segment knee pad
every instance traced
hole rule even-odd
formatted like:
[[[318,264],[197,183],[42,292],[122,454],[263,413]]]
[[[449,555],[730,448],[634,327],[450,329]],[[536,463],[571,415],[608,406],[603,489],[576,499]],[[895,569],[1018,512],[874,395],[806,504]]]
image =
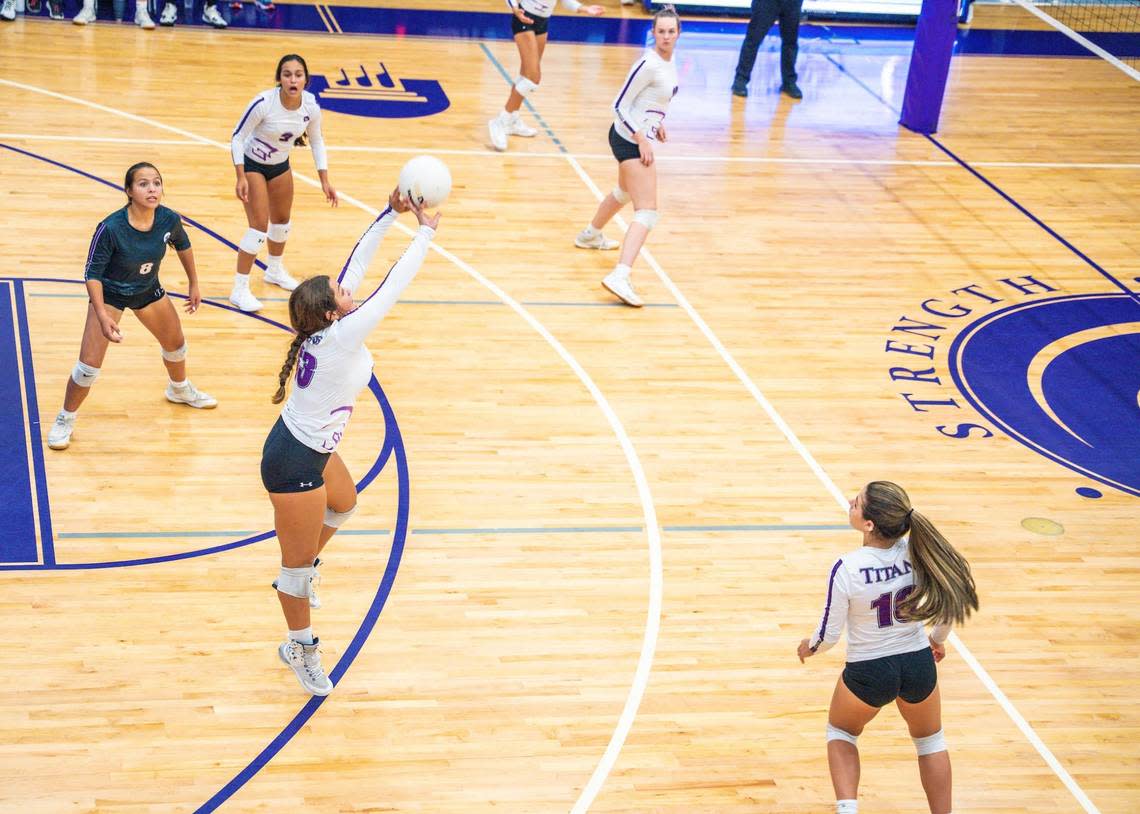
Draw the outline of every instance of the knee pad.
[[[188,346],[185,340],[181,347],[173,351],[162,350],[162,355],[163,359],[169,362],[180,362],[186,360]]]
[[[100,373],[100,368],[90,366],[78,360],[71,374],[72,380],[81,387],[90,388]]]
[[[851,744],[856,747],[858,736],[853,735],[828,723],[826,727],[826,740],[829,742],[835,740],[843,741]]]
[[[943,730],[941,730],[930,736],[912,739],[915,745],[918,756],[933,754],[944,751],[948,749],[945,739]]]
[[[338,528],[353,515],[357,507],[355,505],[345,512],[336,512],[330,508],[326,508],[324,520],[324,525],[328,527]]]
[[[633,217],[633,221],[641,224],[645,227],[647,231],[652,231],[658,220],[658,214],[657,210],[644,209],[636,211]]]
[[[514,84],[515,90],[525,99],[539,87],[539,84],[530,80],[525,77],[519,76]]]
[[[268,239],[274,242],[282,243],[286,241],[291,229],[291,220],[284,223],[270,223],[268,229],[267,235]]]
[[[264,244],[267,237],[266,233],[253,228],[249,228],[239,243],[238,248],[242,251],[256,256],[260,249]]]
[[[289,568],[282,566],[278,578],[272,585],[280,592],[298,598],[307,598],[311,596],[312,590],[312,583],[316,574],[315,566],[296,568]]]
[[[630,202],[631,198],[629,194],[619,186],[615,186],[611,193],[614,198],[619,204],[624,205]]]

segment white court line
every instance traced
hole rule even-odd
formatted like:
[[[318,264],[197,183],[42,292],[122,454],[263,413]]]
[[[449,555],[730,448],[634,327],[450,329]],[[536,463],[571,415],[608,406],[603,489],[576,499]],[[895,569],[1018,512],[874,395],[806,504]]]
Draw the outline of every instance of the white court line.
[[[656,160],[666,163],[708,163],[778,165],[951,167],[957,169],[961,165],[949,160],[854,159],[826,158],[788,158],[753,156],[686,155],[682,156],[660,156]],[[325,145],[328,152],[416,155],[423,153],[505,159],[548,159],[565,160],[568,155],[581,160],[612,160],[612,154],[569,153],[555,152],[502,153],[471,149],[444,149],[428,147],[400,147]],[[215,146],[216,142],[193,139],[156,139],[100,137],[19,133],[0,133],[0,139],[65,142],[197,146]],[[973,167],[990,168],[1074,169],[1109,169],[1140,170],[1140,163],[1025,162],[1011,161],[979,161],[970,163]]]
[[[643,247],[640,254],[741,382],[845,512],[849,507],[848,500],[745,371],[737,362],[648,250]],[[982,683],[1088,814],[1099,814],[1096,807],[1072,777],[956,634],[952,632],[949,639]],[[592,179],[572,155],[566,153],[565,158],[599,201],[605,197]],[[629,228],[620,215],[614,218],[624,231]],[[586,810],[575,807],[574,814]],[[600,789],[600,781],[594,795]]]
[[[663,574],[660,530],[657,520],[655,507],[645,474],[632,442],[615,412],[588,373],[556,338],[516,300],[468,264],[433,241],[430,248],[466,272],[511,308],[544,339],[578,376],[595,400],[618,440],[634,478],[642,507],[650,558],[649,602],[641,650],[632,685],[615,730],[602,760],[606,761],[616,742],[616,749],[609,763],[611,767],[628,733],[647,685],[659,632],[663,593]],[[208,143],[229,151],[229,146],[168,125],[81,99],[0,78],[0,83],[94,108],[189,137],[201,143]],[[338,190],[339,197],[375,217],[379,215],[378,210]],[[294,171],[294,177],[316,188],[320,188],[319,181]],[[416,233],[397,221],[395,225],[409,236]],[[573,810],[578,811],[585,795],[584,790]],[[604,774],[597,783],[598,789],[604,779]]]

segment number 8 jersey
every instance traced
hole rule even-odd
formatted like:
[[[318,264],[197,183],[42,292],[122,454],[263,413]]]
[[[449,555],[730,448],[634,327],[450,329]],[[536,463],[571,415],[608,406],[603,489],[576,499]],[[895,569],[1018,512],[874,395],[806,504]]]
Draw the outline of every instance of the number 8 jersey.
[[[906,538],[901,538],[891,548],[883,549],[866,546],[840,557],[831,570],[822,620],[808,641],[813,652],[824,652],[837,642],[846,623],[848,634],[847,662],[858,662],[925,649],[930,646],[923,623],[901,620],[898,606],[914,589],[914,577]],[[936,641],[943,641],[949,630],[940,626],[932,633]]]
[[[301,346],[296,360],[294,387],[281,413],[284,423],[297,440],[314,450],[327,453],[335,451],[341,439],[359,393],[366,387],[372,375],[373,357],[364,344],[365,339],[391,308],[413,278],[425,259],[434,231],[429,226],[421,226],[406,251],[367,300],[326,328],[310,336]],[[358,287],[380,243],[397,216],[389,206],[359,240],[337,281],[352,293]]]

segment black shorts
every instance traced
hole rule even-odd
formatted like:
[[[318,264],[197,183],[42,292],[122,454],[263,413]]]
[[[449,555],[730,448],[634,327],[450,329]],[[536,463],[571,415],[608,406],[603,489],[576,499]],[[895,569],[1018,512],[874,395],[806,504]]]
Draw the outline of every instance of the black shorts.
[[[937,684],[937,670],[930,647],[921,650],[864,661],[847,663],[842,674],[843,681],[849,690],[865,703],[875,707],[882,707],[901,697],[907,703],[916,704],[926,699],[934,690]]]
[[[618,134],[614,125],[611,125],[608,136],[610,147],[615,158],[619,163],[629,160],[635,159],[640,160],[640,149],[638,145],[627,140]]]
[[[537,36],[547,35],[549,23],[549,18],[528,13],[524,11],[525,14],[532,19],[533,22],[528,24],[521,22],[518,17],[512,14],[511,19],[512,35],[517,35],[524,32],[532,32]]]
[[[289,171],[290,165],[288,159],[279,164],[267,165],[245,156],[244,159],[244,171],[247,173],[257,173],[262,175],[267,182]]]
[[[139,311],[164,298],[166,293],[156,278],[151,288],[139,293],[122,295],[108,290],[104,287],[103,300],[106,305],[122,311],[129,309]]]
[[[330,454],[316,451],[301,443],[286,426],[280,416],[265,441],[261,466],[261,478],[267,491],[273,493],[297,493],[316,489],[324,485],[323,472]]]

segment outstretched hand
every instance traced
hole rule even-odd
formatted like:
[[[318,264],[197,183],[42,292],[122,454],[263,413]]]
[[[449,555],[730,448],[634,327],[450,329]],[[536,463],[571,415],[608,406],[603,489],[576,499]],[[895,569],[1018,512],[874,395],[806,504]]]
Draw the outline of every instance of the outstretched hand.
[[[410,201],[403,196],[398,186],[390,193],[388,201],[390,207],[397,213],[404,213],[411,210]]]
[[[429,215],[423,207],[409,200],[408,204],[416,216],[421,226],[425,225],[436,231],[438,227],[441,217],[441,212],[437,211],[433,214]]]

